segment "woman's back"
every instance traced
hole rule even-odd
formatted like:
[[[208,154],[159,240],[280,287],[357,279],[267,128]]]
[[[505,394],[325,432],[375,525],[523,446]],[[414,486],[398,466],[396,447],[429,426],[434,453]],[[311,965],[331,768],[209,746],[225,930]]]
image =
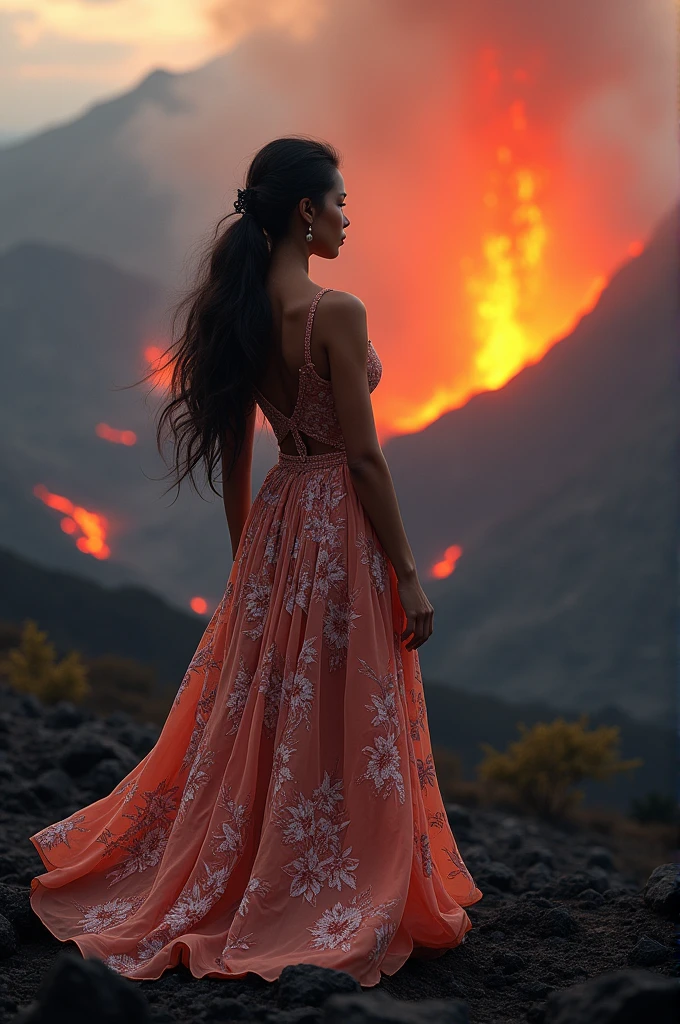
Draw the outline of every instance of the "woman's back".
[[[345,449],[342,432],[335,408],[327,354],[317,332],[312,341],[316,308],[322,296],[334,289],[322,288],[316,294],[305,314],[305,324],[303,332],[299,306],[289,311],[279,311],[277,303],[273,302],[274,334],[274,359],[261,385],[273,397],[267,398],[260,389],[255,388],[256,400],[272,427],[281,450],[288,454],[321,454]],[[370,392],[374,390],[381,378],[382,366],[377,353],[369,340],[367,372]]]

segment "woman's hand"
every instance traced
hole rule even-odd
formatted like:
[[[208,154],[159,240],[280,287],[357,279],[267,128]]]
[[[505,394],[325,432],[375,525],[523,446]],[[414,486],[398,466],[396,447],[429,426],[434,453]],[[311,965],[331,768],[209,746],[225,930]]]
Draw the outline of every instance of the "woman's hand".
[[[423,644],[432,634],[434,609],[423,590],[416,574],[413,578],[397,579],[397,585],[399,597],[406,616],[406,627],[401,636],[402,642],[413,633],[413,637],[406,645],[407,650],[414,650]]]

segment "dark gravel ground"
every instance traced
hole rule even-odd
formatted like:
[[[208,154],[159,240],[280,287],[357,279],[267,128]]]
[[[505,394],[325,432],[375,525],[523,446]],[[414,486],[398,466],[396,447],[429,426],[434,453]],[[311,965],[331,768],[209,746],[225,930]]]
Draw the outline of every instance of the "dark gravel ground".
[[[497,809],[469,809],[447,804],[450,821],[466,863],[485,897],[467,910],[474,926],[464,944],[433,961],[414,960],[373,988],[361,990],[347,974],[302,965],[290,966],[275,984],[250,976],[244,979],[194,979],[185,967],[176,967],[157,980],[135,982],[119,976],[97,961],[83,960],[75,945],[56,941],[32,912],[28,900],[31,878],[45,870],[28,836],[109,792],[155,743],[159,730],[118,713],[102,721],[66,703],[50,709],[0,683],[0,985],[0,1024],[91,1021],[137,1023],[264,1021],[279,1024],[352,1024],[421,1024],[516,1024],[670,1024],[680,1019],[676,950],[680,884],[677,864],[657,868],[651,882],[615,842],[604,845],[601,834],[571,822],[559,827]],[[91,767],[71,774],[62,767],[66,747],[80,737],[87,737]]]

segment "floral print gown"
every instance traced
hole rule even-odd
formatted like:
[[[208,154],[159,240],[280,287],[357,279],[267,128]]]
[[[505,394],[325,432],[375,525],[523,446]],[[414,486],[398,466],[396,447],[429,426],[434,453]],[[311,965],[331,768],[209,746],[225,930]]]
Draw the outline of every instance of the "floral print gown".
[[[100,958],[116,972],[133,979],[154,979],[181,961],[197,977],[243,977],[248,971],[273,981],[287,964],[307,963],[345,970],[366,987],[399,970],[416,946],[450,949],[463,941],[472,924],[464,908],[483,898],[461,857],[444,810],[433,761],[418,654],[399,639],[407,621],[398,597],[396,574],[354,489],[328,383],[312,367],[309,344],[313,315],[323,288],[310,308],[297,407],[288,418],[255,393],[279,440],[292,429],[300,455],[280,453],[253,502],[224,592],[182,680],[156,745],[111,793],[30,837],[47,871],[31,881],[31,906],[57,939],[74,941],[85,956]],[[337,451],[307,456],[301,429],[336,445]],[[380,360],[371,345],[368,382],[373,389],[380,378]]]

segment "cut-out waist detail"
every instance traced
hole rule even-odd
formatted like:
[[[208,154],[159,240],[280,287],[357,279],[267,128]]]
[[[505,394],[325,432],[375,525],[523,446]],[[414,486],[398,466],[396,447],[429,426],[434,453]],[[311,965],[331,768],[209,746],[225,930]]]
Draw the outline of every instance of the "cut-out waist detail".
[[[316,371],[310,372],[309,363],[300,368],[297,401],[292,413],[289,417],[276,408],[255,388],[255,394],[257,402],[271,426],[279,444],[290,431],[293,435],[298,451],[303,455],[307,448],[299,435],[303,433],[314,439],[337,448],[344,448],[344,439],[336,413],[331,382],[319,377]],[[367,371],[369,390],[373,391],[381,379],[382,367],[376,351],[370,347]]]

